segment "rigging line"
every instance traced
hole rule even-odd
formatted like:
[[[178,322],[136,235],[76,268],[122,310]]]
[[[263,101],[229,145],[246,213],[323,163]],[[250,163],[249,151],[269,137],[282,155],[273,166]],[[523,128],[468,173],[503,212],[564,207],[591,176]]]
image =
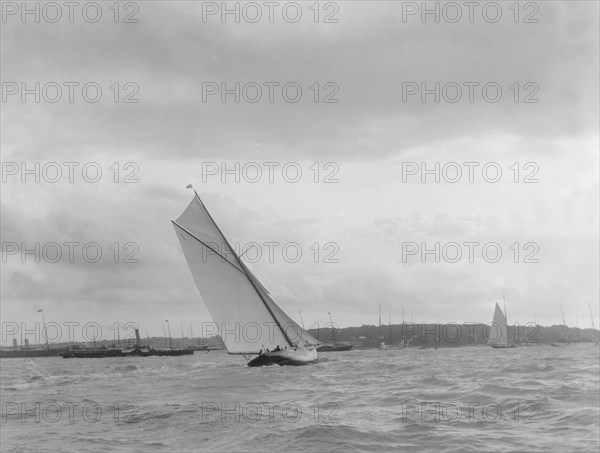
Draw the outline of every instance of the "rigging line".
[[[292,326],[295,336],[301,338],[305,342],[311,342],[304,336],[303,332],[309,334],[302,329],[298,323],[297,323],[277,304],[275,302],[257,278],[257,277],[253,275],[251,271],[249,271],[251,277],[263,292],[264,298],[270,302],[274,306],[274,310],[276,309],[280,311],[282,316],[289,321],[286,321],[286,327]]]
[[[289,316],[287,312],[278,305],[280,304],[287,308],[284,303],[280,299],[279,304],[275,303],[268,290],[254,274],[251,270],[248,269],[249,275],[255,282],[263,292],[263,296],[271,303],[275,305],[283,314],[283,315],[291,321],[295,327],[294,333],[298,336],[304,341],[310,341],[306,339],[303,333],[310,335],[310,333],[306,332],[304,328],[301,328],[299,324],[295,320]]]
[[[237,255],[220,229],[212,217],[210,213],[202,201],[195,189],[194,188],[194,192],[200,203],[204,209],[217,230],[221,235],[225,242],[232,252],[234,257],[244,272],[246,277],[251,284],[267,310],[280,329],[289,346],[293,347],[294,346],[291,340],[281,325],[256,285],[252,278],[249,277],[248,273],[250,272],[249,270]]]
[[[286,314],[294,312],[286,305],[286,299],[289,303],[289,299],[285,296],[275,283],[266,269],[255,268],[250,271],[257,282],[271,299],[277,298],[278,302],[277,304]],[[291,316],[287,316],[293,321],[300,326]]]
[[[242,255],[244,255],[255,246],[252,243],[251,247],[247,248],[239,257],[240,258],[244,256]]]
[[[195,235],[185,228],[177,223],[176,221],[172,221],[173,224],[181,229],[199,242],[210,250],[217,254],[218,255],[229,264],[235,268],[237,270],[243,274],[244,273],[240,268],[230,261],[224,256],[213,248],[195,236]]]

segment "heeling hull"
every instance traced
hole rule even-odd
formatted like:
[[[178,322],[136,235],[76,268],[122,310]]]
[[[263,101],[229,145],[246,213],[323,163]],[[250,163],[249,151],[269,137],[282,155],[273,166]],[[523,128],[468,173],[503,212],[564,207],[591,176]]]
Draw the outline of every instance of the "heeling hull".
[[[270,352],[266,354],[262,354],[256,357],[249,362],[248,361],[248,366],[253,367],[275,365],[299,366],[306,365],[318,362],[318,355],[316,349],[300,350],[295,350],[287,350],[274,352]]]

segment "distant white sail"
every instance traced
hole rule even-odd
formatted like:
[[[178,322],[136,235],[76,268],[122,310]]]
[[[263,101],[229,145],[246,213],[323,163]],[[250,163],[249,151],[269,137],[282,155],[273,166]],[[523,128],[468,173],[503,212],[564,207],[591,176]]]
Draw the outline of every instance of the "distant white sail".
[[[509,344],[507,321],[505,316],[498,304],[496,303],[493,319],[492,326],[490,333],[490,339],[487,343],[493,346],[496,345],[500,345],[505,346]]]
[[[262,349],[272,350],[278,347],[301,347],[319,344],[317,340],[305,331],[277,306],[264,287],[250,271],[233,250],[196,194],[194,198],[178,219],[173,224],[197,287],[217,327],[229,353],[246,354],[256,354]]]

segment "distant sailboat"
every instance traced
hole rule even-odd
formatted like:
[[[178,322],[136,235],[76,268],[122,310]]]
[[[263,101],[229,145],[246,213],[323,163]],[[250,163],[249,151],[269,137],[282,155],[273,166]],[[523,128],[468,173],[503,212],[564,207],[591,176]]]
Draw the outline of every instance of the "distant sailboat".
[[[569,345],[571,342],[571,341],[569,333],[569,328],[566,322],[563,308],[562,303],[563,302],[559,301],[563,323],[564,327],[565,325],[566,332],[567,333],[562,336],[566,339],[566,341]]]
[[[402,333],[401,338],[401,342],[400,347],[403,348],[410,346],[412,346],[412,335],[410,338],[410,344],[408,340],[409,338],[405,333],[405,329],[404,308],[402,308],[402,326],[401,331]]]
[[[391,310],[389,310],[388,317],[389,338],[390,343],[390,347],[393,347],[393,338],[392,334],[391,317]]]
[[[389,349],[384,340],[384,338],[382,334],[381,313],[381,306],[379,306],[379,341],[380,339],[379,348],[381,350],[385,350]]]
[[[561,312],[563,324],[565,328],[565,333],[561,333],[563,338],[555,342],[551,342],[550,345],[554,347],[561,347],[570,345],[571,341],[569,333],[569,328],[567,324],[566,323],[563,306],[561,301],[559,301]]]
[[[506,317],[497,303],[496,302],[492,325],[497,334],[494,339],[488,341],[488,345],[494,348],[509,348],[516,347],[516,344],[510,344],[509,339],[508,333],[508,329]]]
[[[345,343],[340,343],[332,338],[331,343],[324,343],[317,347],[317,352],[338,352],[349,351],[353,348],[352,344]],[[328,312],[330,319],[330,323],[332,327],[332,337],[335,335],[335,326],[333,322],[331,312]]]
[[[315,346],[320,344],[316,339],[297,324],[275,303],[266,289],[247,267],[231,246],[213,219],[196,192],[194,197],[186,209],[173,224],[194,280],[212,318],[217,325],[223,341],[229,353],[248,356],[259,355],[248,362],[248,366],[279,365],[302,365],[318,362],[318,356]]]
[[[393,338],[393,332],[391,322],[391,310],[389,310],[388,315],[389,342],[388,349],[402,349],[406,347],[407,345],[405,339],[401,338],[400,342],[394,343]]]
[[[595,331],[594,321],[593,312],[592,314],[591,304],[588,303],[588,305],[590,313],[592,328],[593,331]],[[597,346],[599,343],[599,339],[596,339],[591,341],[594,341],[594,345]]]

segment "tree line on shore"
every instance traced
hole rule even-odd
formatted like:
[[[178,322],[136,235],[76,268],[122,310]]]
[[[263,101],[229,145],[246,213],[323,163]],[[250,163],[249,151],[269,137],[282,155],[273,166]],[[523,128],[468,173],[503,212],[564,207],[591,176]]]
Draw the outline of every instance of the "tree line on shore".
[[[382,326],[369,325],[342,328],[329,324],[318,329],[309,329],[309,333],[319,340],[325,343],[335,343],[340,342],[351,343],[356,346],[375,347],[382,341],[389,345],[402,344],[421,346],[438,346],[451,347],[486,344],[489,339],[493,340],[498,331],[493,324],[473,323],[460,324],[456,323],[441,324],[437,323],[407,323]],[[508,327],[508,335],[511,343],[520,344],[525,343],[532,344],[569,343],[598,341],[600,333],[597,329],[581,329],[563,325],[543,326],[533,323],[523,325],[516,324]]]

